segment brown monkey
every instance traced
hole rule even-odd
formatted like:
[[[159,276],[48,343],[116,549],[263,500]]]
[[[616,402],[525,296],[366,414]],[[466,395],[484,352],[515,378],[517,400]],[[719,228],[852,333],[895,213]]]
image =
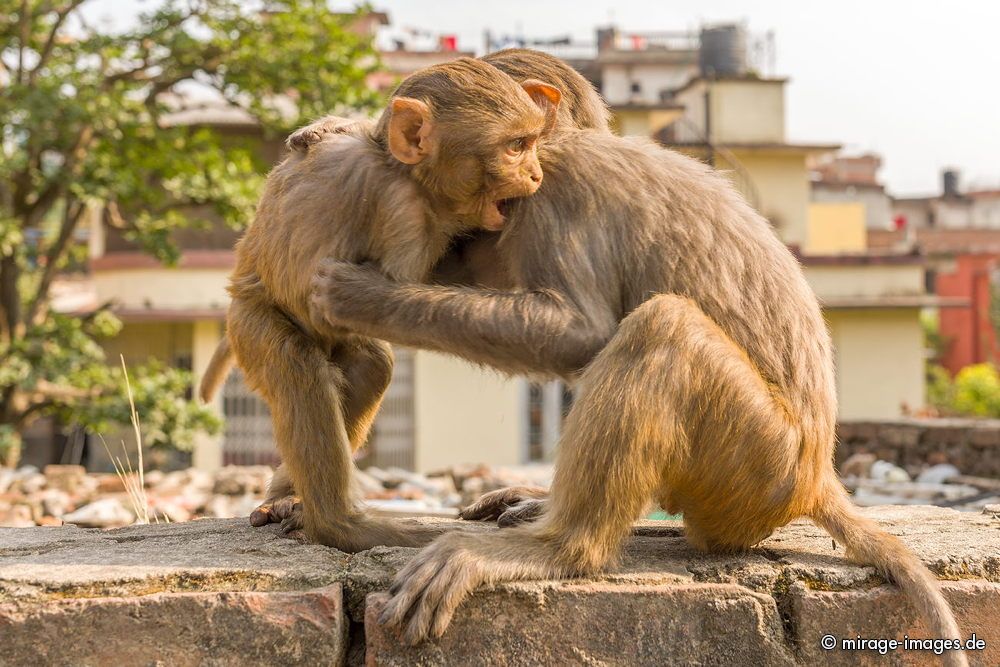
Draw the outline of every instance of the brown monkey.
[[[350,552],[381,544],[414,544],[427,536],[363,514],[354,499],[351,481],[351,450],[363,442],[391,374],[391,352],[385,343],[311,319],[308,306],[309,282],[322,258],[331,255],[350,261],[375,260],[387,274],[402,280],[423,280],[448,247],[451,237],[469,228],[500,229],[506,199],[532,195],[543,178],[536,155],[536,139],[554,124],[560,95],[556,88],[534,80],[518,84],[488,64],[467,58],[419,71],[401,84],[371,137],[335,136],[321,142],[304,155],[294,154],[271,173],[255,221],[237,247],[237,265],[229,285],[232,300],[227,319],[228,344],[251,385],[269,403],[284,467],[269,493],[296,491],[302,501],[302,526],[308,538]]]
[[[936,636],[958,638],[958,626],[932,575],[903,544],[857,512],[837,477],[832,464],[836,408],[831,342],[815,297],[794,257],[724,178],[705,165],[642,140],[628,140],[601,133],[559,129],[541,145],[539,155],[547,179],[535,195],[513,203],[498,248],[513,272],[514,291],[396,283],[373,268],[331,261],[315,281],[314,317],[390,342],[452,353],[512,373],[544,374],[576,382],[577,399],[564,425],[549,502],[538,521],[490,534],[446,534],[401,570],[382,618],[412,642],[443,634],[459,602],[478,585],[518,579],[574,576],[597,571],[615,559],[632,524],[653,496],[672,512],[683,512],[688,541],[702,549],[726,553],[750,548],[796,517],[808,516],[847,546],[850,554],[894,579],[918,606]],[[963,653],[952,653],[950,664],[965,664]]]
[[[589,82],[574,69],[558,58],[542,52],[525,49],[509,49],[488,55],[482,59],[509,75],[517,81],[540,80],[553,84],[563,94],[556,108],[556,123],[608,132],[608,108]],[[482,229],[471,229],[455,239],[447,254],[433,270],[433,282],[449,284],[474,284],[505,288],[512,286],[507,269],[500,260],[495,247],[500,233]],[[284,466],[279,466],[271,483],[267,500],[251,514],[251,524],[258,526],[271,522],[281,522],[286,530],[301,528],[301,505],[294,496],[294,490]],[[362,139],[372,138],[375,128],[373,123],[330,116],[296,131],[286,140],[289,149],[303,153],[330,134],[349,134]],[[234,359],[228,341],[224,339],[217,348],[201,380],[200,395],[205,402],[209,401],[225,378]],[[361,421],[350,441],[355,449],[362,445],[379,402],[373,398],[365,421]],[[370,378],[363,376],[351,378],[348,385],[367,384],[373,379],[375,389],[384,382],[384,377]],[[516,513],[509,513],[502,523],[512,520]],[[348,393],[367,395],[366,391]]]

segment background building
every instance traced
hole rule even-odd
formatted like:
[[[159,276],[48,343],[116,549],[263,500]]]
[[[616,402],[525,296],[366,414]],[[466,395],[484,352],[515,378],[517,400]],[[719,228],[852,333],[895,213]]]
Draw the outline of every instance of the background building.
[[[835,346],[842,419],[892,418],[924,405],[926,348],[920,318],[923,309],[947,306],[960,318],[970,301],[981,305],[972,277],[957,279],[961,286],[928,291],[928,272],[934,272],[922,247],[900,242],[908,231],[892,232],[903,215],[905,228],[957,225],[961,214],[970,226],[1000,226],[1000,194],[993,192],[958,194],[957,187],[938,198],[891,200],[878,180],[879,156],[838,157],[836,144],[788,142],[785,133],[785,79],[771,73],[772,39],[749,36],[740,24],[707,26],[699,31],[628,33],[612,27],[597,30],[593,44],[559,40],[524,42],[486,35],[489,50],[516,45],[545,49],[570,61],[608,100],[618,133],[648,137],[711,164],[726,173],[801,260],[808,279],[821,301]],[[511,379],[442,354],[398,349],[394,376],[362,462],[428,471],[459,462],[509,464],[551,458],[572,395],[559,381],[538,385],[521,378]],[[61,285],[66,303],[114,301],[125,326],[119,337],[107,342],[108,351],[136,361],[151,356],[193,371],[199,378],[221,337],[228,298],[225,289],[237,234],[221,225],[206,231],[184,231],[176,240],[184,252],[177,267],[165,268],[121,238],[108,214],[95,213],[90,226],[91,281],[86,285]],[[210,469],[226,463],[276,463],[267,406],[248,390],[237,370],[228,378],[214,405],[227,422],[222,436],[202,439],[193,456],[194,465]],[[387,68],[370,79],[371,87],[388,91],[398,78],[425,66],[461,56],[453,36],[410,30],[392,38],[381,56]],[[174,123],[210,126],[256,148],[263,164],[275,164],[284,151],[279,141],[265,139],[253,123],[228,107],[178,98]],[[374,39],[390,29],[387,15],[375,12],[356,27]],[[968,260],[961,277],[994,270],[990,261]],[[991,337],[983,354],[994,355],[995,342]],[[979,357],[962,353],[960,362]]]

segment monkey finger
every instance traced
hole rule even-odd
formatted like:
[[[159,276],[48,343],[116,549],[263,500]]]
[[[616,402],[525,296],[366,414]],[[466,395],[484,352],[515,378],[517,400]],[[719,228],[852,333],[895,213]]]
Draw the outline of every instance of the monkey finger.
[[[291,515],[281,521],[281,530],[286,535],[290,535],[294,532],[302,529],[303,525],[300,515]]]
[[[437,570],[436,559],[431,555],[419,556],[406,565],[397,575],[389,591],[392,597],[380,616],[378,623],[392,627],[401,627],[422,595],[427,584]],[[425,549],[424,553],[434,550],[432,546]]]
[[[540,487],[531,487],[515,486],[497,490],[484,494],[474,503],[460,512],[459,518],[466,520],[495,520],[514,506],[528,500],[542,498],[548,493]]]
[[[543,512],[546,506],[546,500],[537,500],[527,499],[511,507],[501,514],[497,519],[497,523],[499,527],[504,528],[514,526],[523,523],[535,521]]]
[[[266,525],[272,521],[270,509],[267,505],[263,505],[253,510],[249,518],[251,526],[256,527],[260,527]]]

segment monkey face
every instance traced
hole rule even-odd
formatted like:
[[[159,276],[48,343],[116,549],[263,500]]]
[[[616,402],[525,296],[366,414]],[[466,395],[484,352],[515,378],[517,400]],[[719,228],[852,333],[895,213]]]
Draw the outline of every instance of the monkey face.
[[[392,155],[401,162],[412,166],[412,174],[434,201],[435,207],[465,226],[499,230],[504,226],[507,204],[510,200],[531,195],[539,188],[543,176],[537,154],[538,141],[555,125],[561,92],[553,86],[531,79],[518,83],[495,67],[473,59],[461,59],[417,72],[401,84],[380,124],[385,131],[387,145]]]

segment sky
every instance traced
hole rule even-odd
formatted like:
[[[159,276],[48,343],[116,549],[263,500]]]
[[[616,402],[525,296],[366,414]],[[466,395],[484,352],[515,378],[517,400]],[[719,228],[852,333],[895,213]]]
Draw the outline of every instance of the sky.
[[[773,31],[776,49],[773,75],[790,78],[786,91],[786,127],[788,141],[842,144],[848,153],[874,151],[883,155],[882,179],[894,196],[938,193],[942,168],[959,168],[963,187],[1000,187],[1000,2],[989,0],[839,0],[835,2],[804,2],[800,0],[498,0],[372,0],[373,7],[388,13],[394,29],[409,27],[458,36],[460,49],[483,52],[485,31],[536,38],[566,36],[593,41],[595,27],[613,24],[624,31],[695,30],[703,23],[743,21],[752,35]],[[88,14],[121,23],[152,4],[151,0],[90,0]],[[350,8],[353,3],[332,1],[336,9]]]

